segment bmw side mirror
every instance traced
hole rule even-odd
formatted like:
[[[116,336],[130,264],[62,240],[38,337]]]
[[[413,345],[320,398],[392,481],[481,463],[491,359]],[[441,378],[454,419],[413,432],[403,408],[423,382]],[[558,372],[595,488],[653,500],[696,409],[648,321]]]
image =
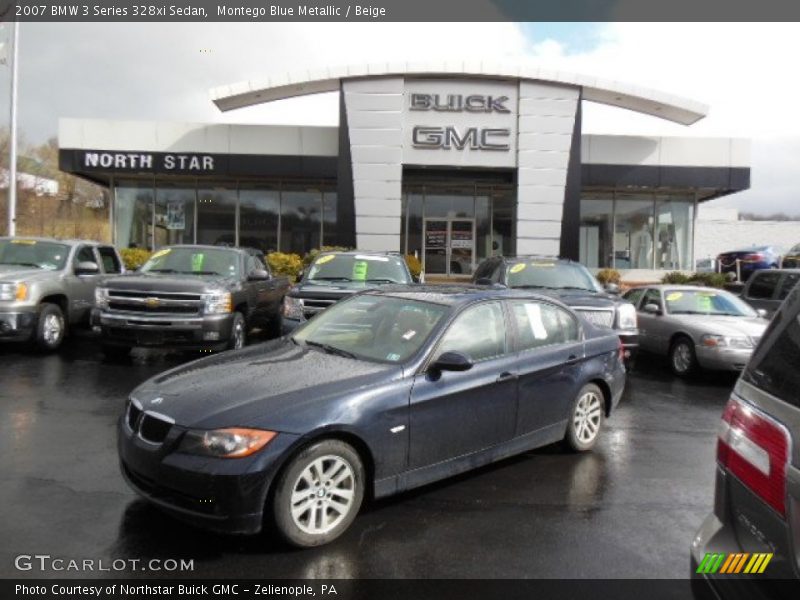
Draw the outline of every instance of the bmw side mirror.
[[[467,371],[473,367],[473,361],[466,355],[459,352],[452,351],[443,353],[432,365],[435,370],[440,371]]]
[[[607,283],[605,286],[605,291],[611,294],[619,295],[620,291],[620,286],[615,283]]]
[[[75,267],[74,271],[75,275],[94,275],[100,273],[99,267],[97,263],[92,261],[80,261]]]
[[[644,312],[657,315],[661,315],[661,310],[657,304],[653,303],[649,303],[644,305],[643,310]]]
[[[251,272],[248,276],[248,281],[263,281],[269,279],[269,275],[267,271],[263,269],[256,269]]]

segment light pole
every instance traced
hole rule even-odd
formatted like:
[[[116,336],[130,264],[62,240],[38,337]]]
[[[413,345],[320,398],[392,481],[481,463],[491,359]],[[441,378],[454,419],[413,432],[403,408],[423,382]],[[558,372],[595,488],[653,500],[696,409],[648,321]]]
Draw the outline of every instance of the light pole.
[[[10,117],[10,136],[8,202],[8,236],[16,235],[17,170],[17,86],[19,31],[19,21],[14,21],[12,41],[13,46],[12,53],[11,84]]]

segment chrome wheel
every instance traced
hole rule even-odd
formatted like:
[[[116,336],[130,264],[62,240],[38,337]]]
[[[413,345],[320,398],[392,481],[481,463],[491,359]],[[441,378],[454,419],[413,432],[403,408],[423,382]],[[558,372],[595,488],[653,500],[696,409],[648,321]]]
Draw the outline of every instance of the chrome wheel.
[[[316,535],[328,533],[347,517],[353,508],[356,491],[356,481],[355,472],[350,463],[341,457],[332,455],[325,455],[314,460],[303,470],[292,487],[291,502],[291,516],[295,525],[303,532]]]
[[[233,343],[233,349],[239,349],[243,348],[245,344],[245,340],[244,323],[238,320],[234,326],[234,330],[233,334],[234,338]]]
[[[49,346],[53,346],[57,345],[64,333],[64,324],[63,320],[59,315],[50,313],[45,316],[42,328],[42,340]]]
[[[672,358],[673,367],[677,373],[685,373],[692,369],[691,368],[693,363],[693,358],[691,349],[686,342],[680,342],[674,347]]]
[[[575,435],[580,442],[584,444],[590,444],[598,435],[602,418],[602,401],[598,394],[593,391],[588,391],[579,398],[573,417],[573,423]]]

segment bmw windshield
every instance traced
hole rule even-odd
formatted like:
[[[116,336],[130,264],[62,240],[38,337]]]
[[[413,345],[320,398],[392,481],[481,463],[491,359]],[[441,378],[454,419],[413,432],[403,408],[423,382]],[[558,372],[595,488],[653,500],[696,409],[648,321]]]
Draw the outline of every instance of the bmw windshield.
[[[445,306],[398,297],[365,294],[337,303],[307,322],[292,337],[295,343],[315,348],[329,353],[376,362],[401,363],[418,353],[449,309]]]

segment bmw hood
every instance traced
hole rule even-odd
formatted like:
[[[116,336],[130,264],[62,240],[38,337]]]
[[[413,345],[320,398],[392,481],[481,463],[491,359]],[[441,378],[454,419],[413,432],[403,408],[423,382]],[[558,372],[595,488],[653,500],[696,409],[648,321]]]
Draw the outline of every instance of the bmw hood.
[[[403,375],[402,367],[351,359],[330,354],[314,348],[302,347],[286,338],[247,348],[241,351],[229,352],[195,361],[166,372],[142,384],[131,394],[144,408],[170,417],[180,426],[206,429],[239,426],[257,427],[287,432],[302,433],[310,407],[395,379]]]

